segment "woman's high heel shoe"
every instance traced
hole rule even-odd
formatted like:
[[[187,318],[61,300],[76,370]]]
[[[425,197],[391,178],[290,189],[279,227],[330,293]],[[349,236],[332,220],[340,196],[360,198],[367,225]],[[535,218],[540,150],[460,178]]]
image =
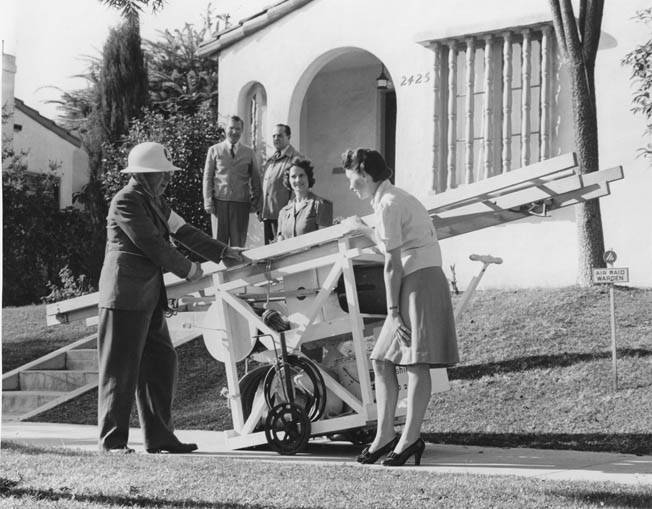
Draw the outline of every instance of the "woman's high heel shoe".
[[[400,437],[399,435],[396,435],[394,439],[390,440],[387,444],[376,451],[370,453],[370,446],[366,447],[358,457],[357,455],[356,462],[364,464],[372,464],[376,462],[380,457],[389,452],[392,451],[397,444]]]
[[[420,438],[405,449],[403,452],[399,453],[392,451],[382,463],[383,466],[403,466],[409,458],[414,454],[415,465],[420,465],[421,458],[425,448],[425,442]]]

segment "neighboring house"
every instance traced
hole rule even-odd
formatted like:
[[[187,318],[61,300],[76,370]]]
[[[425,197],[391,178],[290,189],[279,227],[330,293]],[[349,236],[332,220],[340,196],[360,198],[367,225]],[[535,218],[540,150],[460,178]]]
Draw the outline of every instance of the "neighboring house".
[[[409,0],[284,0],[237,23],[200,47],[199,54],[219,57],[220,115],[238,114],[246,120],[244,140],[263,154],[275,123],[287,123],[293,128],[292,144],[316,164],[316,193],[333,201],[340,216],[371,213],[348,191],[339,156],[347,148],[362,146],[378,148],[396,170],[395,183],[422,198],[574,150],[569,78],[558,53],[548,0]],[[652,172],[637,155],[645,122],[630,113],[631,93],[627,70],[620,63],[624,55],[650,36],[632,20],[635,10],[647,7],[646,2],[638,0],[622,4],[606,2],[596,75],[601,169],[622,164],[626,178],[611,185],[612,195],[601,199],[605,244],[619,254],[617,265],[629,267],[631,284],[652,287],[652,233],[641,205],[652,188]],[[488,272],[483,281],[486,287],[564,286],[576,283],[578,251],[575,217],[572,207],[553,212],[550,218],[533,217],[442,241],[446,272],[452,264],[463,288],[480,267],[467,259],[471,253],[499,255],[506,263]]]
[[[14,149],[17,153],[23,150],[27,152],[27,164],[29,173],[42,173],[49,172],[51,164],[58,166],[54,173],[58,180],[59,204],[62,209],[73,204],[73,196],[88,182],[89,174],[88,156],[82,148],[81,140],[32,108],[19,99],[14,97],[14,79],[16,68],[14,57],[3,53],[3,88],[2,93],[3,109],[6,109],[9,115],[7,123],[3,125],[3,143],[12,143]]]

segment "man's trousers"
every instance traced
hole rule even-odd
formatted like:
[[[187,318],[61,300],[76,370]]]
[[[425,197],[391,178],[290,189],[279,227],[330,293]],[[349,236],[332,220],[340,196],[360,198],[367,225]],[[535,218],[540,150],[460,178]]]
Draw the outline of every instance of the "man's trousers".
[[[250,211],[250,204],[244,202],[226,201],[214,199],[214,212],[211,216],[212,230],[214,238],[232,247],[244,247],[247,239],[248,227]]]
[[[130,415],[135,398],[146,449],[177,444],[171,417],[171,409],[177,378],[177,355],[173,347],[162,308],[158,306],[152,311],[134,311],[99,308],[98,348],[99,358],[98,420],[100,448],[107,449],[126,447],[128,440]]]

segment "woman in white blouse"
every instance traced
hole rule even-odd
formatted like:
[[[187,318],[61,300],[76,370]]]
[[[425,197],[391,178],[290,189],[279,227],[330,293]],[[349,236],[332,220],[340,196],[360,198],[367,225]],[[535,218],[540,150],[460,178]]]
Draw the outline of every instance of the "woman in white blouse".
[[[421,427],[430,398],[431,390],[430,368],[452,366],[459,361],[453,312],[448,283],[442,270],[441,253],[434,226],[424,206],[413,196],[390,183],[391,171],[377,150],[358,149],[343,153],[344,165],[351,190],[361,199],[371,199],[377,227],[372,229],[355,216],[344,221],[351,231],[357,231],[371,238],[385,255],[384,276],[388,314],[370,357],[374,368],[378,417],[377,433],[373,441],[356,460],[361,463],[373,463],[385,454],[389,453],[382,465],[401,466],[413,455],[418,465],[426,445],[420,436]],[[406,366],[408,374],[408,406],[405,426],[401,435],[395,435],[394,422],[399,390],[396,374],[396,365]]]

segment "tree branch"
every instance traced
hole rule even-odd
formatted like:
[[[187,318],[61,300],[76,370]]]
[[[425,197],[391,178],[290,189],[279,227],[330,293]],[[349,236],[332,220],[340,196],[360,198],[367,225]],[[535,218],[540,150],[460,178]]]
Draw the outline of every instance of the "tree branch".
[[[586,33],[586,20],[587,0],[580,0],[579,10],[578,25],[578,29],[580,37],[582,44],[584,41],[584,36]]]
[[[559,0],[549,0],[551,10],[553,19],[553,24],[557,38],[558,43],[560,51],[564,59],[568,60],[569,56],[568,51],[561,14]]]
[[[595,61],[600,39],[604,5],[604,0],[588,0],[588,4],[586,14],[586,22],[583,28],[583,49],[584,61],[591,64]]]
[[[564,28],[568,53],[571,65],[576,66],[581,65],[582,61],[581,42],[579,36],[577,23],[575,17],[571,0],[560,0],[561,4],[561,17]]]

